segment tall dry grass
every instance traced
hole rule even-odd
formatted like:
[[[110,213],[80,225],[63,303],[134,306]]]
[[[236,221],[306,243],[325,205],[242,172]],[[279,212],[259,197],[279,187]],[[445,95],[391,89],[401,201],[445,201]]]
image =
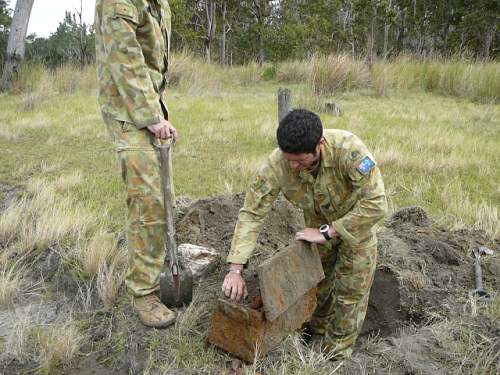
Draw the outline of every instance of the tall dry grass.
[[[316,95],[334,95],[341,92],[364,88],[373,89],[376,95],[385,96],[392,90],[421,90],[448,96],[463,98],[483,102],[497,102],[500,98],[500,68],[498,62],[489,62],[473,61],[456,58],[448,60],[432,59],[422,60],[409,56],[401,56],[391,60],[377,60],[369,68],[364,60],[353,58],[347,54],[317,55],[307,59],[286,61],[271,65],[260,66],[255,62],[230,68],[208,63],[190,52],[185,51],[172,55],[169,67],[169,86],[192,95],[202,95],[208,92],[219,92],[223,88],[251,85],[260,82],[265,78],[279,82],[292,84],[303,83],[311,87]],[[49,72],[40,62],[34,62],[23,67],[14,87],[14,93],[25,93],[25,109],[30,110],[36,109],[37,104],[52,94],[65,94],[79,92],[91,93],[96,91],[98,87],[95,66],[88,66],[82,70],[66,65]],[[271,69],[277,73],[272,75],[265,75]]]
[[[62,189],[61,184],[65,180],[56,180],[55,185],[40,179],[34,179],[27,186],[29,194],[14,202],[0,215],[0,242],[6,245],[14,246],[21,252],[33,250],[44,250],[51,246],[61,244],[68,239],[75,240],[81,236],[85,235],[86,231],[93,225],[93,219],[82,206],[77,205],[67,196],[58,193],[56,189]]]
[[[364,62],[354,59],[348,55],[344,54],[342,55],[333,55],[313,57],[311,61],[312,67],[312,75],[311,79],[314,93],[318,95],[333,95],[345,91],[366,87],[369,81],[369,72]]]
[[[408,56],[402,56],[392,61],[380,61],[375,64],[372,76],[372,84],[378,94],[386,93],[388,89],[407,90],[422,90],[453,97],[464,98],[482,102],[497,102],[500,98],[500,68],[498,62],[476,62],[456,59],[448,60],[428,60],[420,61]]]

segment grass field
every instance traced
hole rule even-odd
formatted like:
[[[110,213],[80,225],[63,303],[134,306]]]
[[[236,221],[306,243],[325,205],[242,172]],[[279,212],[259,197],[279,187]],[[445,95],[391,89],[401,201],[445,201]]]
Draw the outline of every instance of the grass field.
[[[325,127],[345,129],[359,135],[373,152],[381,167],[392,211],[406,205],[423,206],[438,224],[450,229],[471,228],[483,230],[491,240],[499,237],[500,177],[500,107],[498,103],[499,64],[485,66],[491,79],[480,90],[456,91],[444,87],[445,77],[437,78],[435,90],[428,78],[418,84],[415,71],[425,69],[413,63],[406,65],[406,71],[414,75],[407,85],[399,83],[402,62],[374,67],[384,73],[361,79],[363,83],[332,85],[318,91],[318,76],[312,85],[306,78],[312,71],[320,74],[317,61],[309,67],[300,66],[299,62],[285,64],[268,80],[262,79],[264,70],[255,65],[224,71],[180,55],[172,68],[176,85],[168,91],[172,122],[178,129],[181,137],[174,150],[175,192],[195,199],[243,191],[261,162],[276,145],[277,108],[276,93],[280,85],[292,89],[293,107],[321,109],[326,101],[335,101],[342,109],[342,116],[320,112]],[[116,160],[98,109],[93,68],[80,72],[66,67],[52,74],[39,67],[34,67],[18,82],[18,94],[0,96],[0,200],[5,205],[0,217],[0,305],[13,306],[31,289],[23,282],[24,256],[49,249],[61,253],[79,278],[97,277],[99,295],[106,306],[111,307],[123,276],[124,258],[123,249],[115,248],[108,233],[121,233],[125,222],[125,196]],[[479,68],[462,63],[454,63],[456,74],[473,76]],[[54,359],[39,349],[40,363],[65,363],[67,352]],[[425,76],[445,69],[436,63],[427,65]],[[108,244],[104,255],[97,252],[95,242]],[[12,200],[8,192],[17,187],[17,199]],[[39,344],[55,338],[36,336]],[[74,352],[74,342],[66,345]]]

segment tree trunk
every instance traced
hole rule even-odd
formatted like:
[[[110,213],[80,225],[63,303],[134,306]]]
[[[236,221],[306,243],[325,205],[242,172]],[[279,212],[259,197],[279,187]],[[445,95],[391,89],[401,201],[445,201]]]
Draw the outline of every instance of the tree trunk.
[[[490,56],[490,51],[495,35],[496,30],[496,26],[495,26],[487,30],[484,36],[483,49],[483,58],[487,60]]]
[[[206,62],[211,63],[211,48],[212,42],[215,37],[216,25],[216,16],[215,12],[216,8],[215,0],[205,0],[205,6],[207,26],[205,41]]]
[[[259,32],[259,48],[258,61],[260,66],[262,66],[264,62],[265,58],[264,45],[264,41],[265,25],[268,8],[267,0],[253,0],[254,8],[254,14],[256,18],[258,24]]]
[[[222,66],[226,66],[226,40],[227,30],[226,19],[227,5],[227,1],[223,1],[221,8],[222,24],[222,29],[221,50],[221,55],[220,62]]]
[[[86,29],[83,22],[83,0],[80,0],[80,10],[76,12],[79,19],[79,36],[78,45],[79,49],[78,53],[79,55],[78,59],[79,59],[80,68],[83,69],[87,62],[87,53],[88,45],[86,35]]]
[[[385,18],[386,18],[384,25],[384,35],[383,54],[383,58],[385,59],[387,58],[388,50],[388,44],[389,32],[391,24],[387,19],[387,14],[388,12],[386,10],[386,14]],[[388,9],[385,9],[391,12],[392,8],[392,0],[389,0]]]
[[[371,68],[374,60],[374,56],[375,42],[375,32],[377,13],[377,9],[376,2],[372,0],[372,13],[371,17],[370,26],[367,35],[367,63],[371,70]]]
[[[261,67],[264,63],[265,56],[264,53],[264,24],[263,21],[260,25],[259,40],[259,64]]]
[[[25,53],[25,40],[27,32],[28,24],[34,0],[18,0],[15,9],[10,30],[7,48],[6,59],[3,74],[1,91],[10,91],[12,84],[12,80],[19,70],[23,61]]]

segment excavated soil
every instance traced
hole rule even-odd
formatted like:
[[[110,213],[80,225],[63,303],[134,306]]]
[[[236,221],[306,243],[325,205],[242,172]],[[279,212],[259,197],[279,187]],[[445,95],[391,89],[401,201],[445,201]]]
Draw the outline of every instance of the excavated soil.
[[[404,357],[403,348],[415,349],[413,370],[408,370],[408,359],[401,359],[406,365],[394,370],[395,374],[424,373],[447,373],[433,370],[440,363],[429,362],[427,356],[432,352],[425,324],[432,320],[458,316],[462,313],[470,290],[474,288],[473,258],[470,250],[475,246],[484,245],[499,253],[500,247],[499,240],[492,242],[483,232],[471,230],[449,231],[436,226],[421,207],[407,207],[396,212],[387,220],[385,229],[379,233],[379,259],[362,334],[357,346],[359,360],[370,362],[373,354],[363,346],[375,335],[389,340],[388,348],[395,358],[399,355]],[[227,269],[225,263],[238,213],[243,203],[243,195],[221,196],[194,202],[188,199],[177,199],[177,231],[178,243],[186,242],[198,245],[213,247],[220,256],[196,282],[195,293],[200,303],[206,302],[210,309],[215,308],[215,300],[221,296],[220,287]],[[122,302],[119,307],[122,320],[116,318],[117,314],[100,311],[85,319],[91,324],[88,331],[89,343],[80,351],[87,354],[77,361],[72,368],[63,373],[81,374],[96,373],[143,373],[147,358],[145,339],[150,331],[137,323],[124,325],[123,321],[136,322],[123,289]],[[253,307],[258,299],[258,284],[254,271],[259,263],[293,241],[294,233],[303,226],[302,213],[281,197],[275,204],[259,236],[255,254],[245,272],[249,285],[249,297],[244,303]],[[56,254],[41,256],[34,264],[32,275],[34,281],[43,279],[57,304],[45,303],[53,307],[55,312],[67,310],[60,305],[66,300],[69,306],[82,292],[71,271]],[[485,285],[494,293],[500,288],[500,264],[498,256],[483,259],[483,277]],[[124,337],[124,352],[111,362],[106,361],[114,348],[95,349],[111,334]],[[21,365],[12,359],[0,364],[0,374],[29,370],[34,365]],[[498,322],[481,322],[481,330],[500,332]],[[201,317],[200,330],[206,333],[210,322],[210,311]],[[359,373],[360,365],[345,365],[341,373]],[[400,329],[412,327],[418,332],[408,336]],[[94,293],[91,297],[92,306],[99,307],[98,297]],[[0,325],[0,339],[7,328]],[[2,319],[11,313],[0,312]]]
[[[407,207],[397,211],[387,220],[386,229],[379,234],[379,262],[370,296],[368,311],[362,331],[363,335],[390,336],[407,324],[421,324],[434,312],[457,310],[463,306],[457,302],[457,297],[466,297],[469,290],[474,288],[473,260],[470,250],[475,246],[486,244],[495,251],[499,251],[499,242],[491,243],[483,232],[470,230],[448,231],[435,227],[425,211],[419,207]],[[223,196],[199,201],[192,204],[177,225],[179,240],[213,247],[220,252],[221,258],[200,288],[208,288],[206,295],[215,298],[219,295],[220,283],[226,271],[224,260],[228,252],[238,212],[243,203],[243,194],[232,196]],[[292,241],[294,233],[304,225],[301,212],[283,199],[279,199],[275,204],[259,236],[255,256],[251,259],[247,275],[252,275],[256,265]],[[498,290],[500,279],[498,275],[498,261],[484,260],[483,281]],[[249,298],[245,303],[251,304],[258,287],[255,280]],[[210,285],[214,293],[210,294]]]

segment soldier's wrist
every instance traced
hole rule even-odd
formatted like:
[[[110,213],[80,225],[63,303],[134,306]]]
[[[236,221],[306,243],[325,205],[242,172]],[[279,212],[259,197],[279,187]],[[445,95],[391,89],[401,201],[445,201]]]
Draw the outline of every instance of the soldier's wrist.
[[[241,274],[243,272],[244,266],[245,265],[241,264],[231,263],[229,266],[229,272],[232,273],[237,273]]]

